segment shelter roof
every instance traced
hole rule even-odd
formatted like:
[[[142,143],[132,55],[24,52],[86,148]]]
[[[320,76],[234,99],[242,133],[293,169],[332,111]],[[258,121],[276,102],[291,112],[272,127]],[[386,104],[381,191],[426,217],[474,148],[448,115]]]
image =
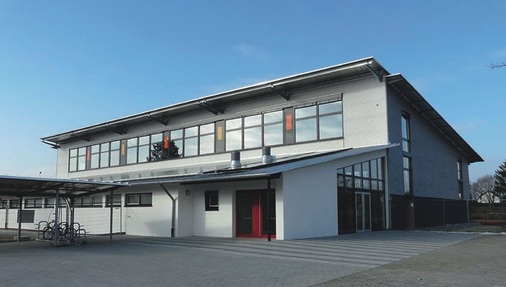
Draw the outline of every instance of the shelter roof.
[[[21,177],[0,175],[0,196],[37,196],[46,197],[54,196],[56,189],[62,196],[82,196],[106,192],[120,188],[130,186],[126,183],[119,183],[90,181],[66,179],[34,178],[36,177]]]

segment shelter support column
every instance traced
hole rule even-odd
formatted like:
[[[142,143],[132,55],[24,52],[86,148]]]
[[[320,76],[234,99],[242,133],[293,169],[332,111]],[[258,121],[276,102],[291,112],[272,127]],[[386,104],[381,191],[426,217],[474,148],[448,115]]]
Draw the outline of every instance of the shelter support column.
[[[111,189],[110,194],[110,202],[109,200],[110,208],[110,223],[109,221],[110,226],[110,230],[109,239],[111,243],[113,239],[113,217],[114,199],[113,201],[114,195],[114,191],[115,190]]]
[[[22,217],[22,208],[23,196],[20,196],[19,199],[18,216],[18,226],[17,239],[17,243],[20,243],[21,241],[21,235]]]

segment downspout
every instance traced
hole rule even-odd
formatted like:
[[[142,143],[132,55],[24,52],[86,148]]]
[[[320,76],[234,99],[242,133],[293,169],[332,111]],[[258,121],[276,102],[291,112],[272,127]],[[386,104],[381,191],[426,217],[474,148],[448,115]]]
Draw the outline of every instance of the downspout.
[[[271,241],[271,223],[270,200],[271,186],[270,177],[268,177],[267,180],[267,211],[268,229],[267,240],[270,241]]]
[[[161,187],[166,193],[170,198],[172,201],[172,208],[171,227],[171,237],[175,237],[175,223],[176,207],[176,203],[175,199],[167,189],[162,183],[158,182],[158,183]]]

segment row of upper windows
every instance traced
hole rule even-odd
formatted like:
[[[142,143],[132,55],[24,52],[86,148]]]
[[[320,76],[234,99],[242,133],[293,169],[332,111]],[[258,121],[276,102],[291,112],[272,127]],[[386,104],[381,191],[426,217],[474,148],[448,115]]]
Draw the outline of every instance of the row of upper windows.
[[[73,149],[69,153],[69,168],[70,172],[155,161],[225,152],[231,151],[305,142],[312,141],[339,138],[343,136],[342,101],[332,101],[334,102],[319,103],[308,106],[287,108],[282,110],[220,121],[212,123],[189,127],[143,136],[114,141]]]

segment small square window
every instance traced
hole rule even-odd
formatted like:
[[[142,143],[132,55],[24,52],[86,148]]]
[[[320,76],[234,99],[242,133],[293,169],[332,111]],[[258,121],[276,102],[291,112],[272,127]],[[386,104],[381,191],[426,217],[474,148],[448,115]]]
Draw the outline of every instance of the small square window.
[[[219,194],[217,190],[212,190],[214,191],[205,191],[205,210],[208,211],[218,211],[219,209]]]

